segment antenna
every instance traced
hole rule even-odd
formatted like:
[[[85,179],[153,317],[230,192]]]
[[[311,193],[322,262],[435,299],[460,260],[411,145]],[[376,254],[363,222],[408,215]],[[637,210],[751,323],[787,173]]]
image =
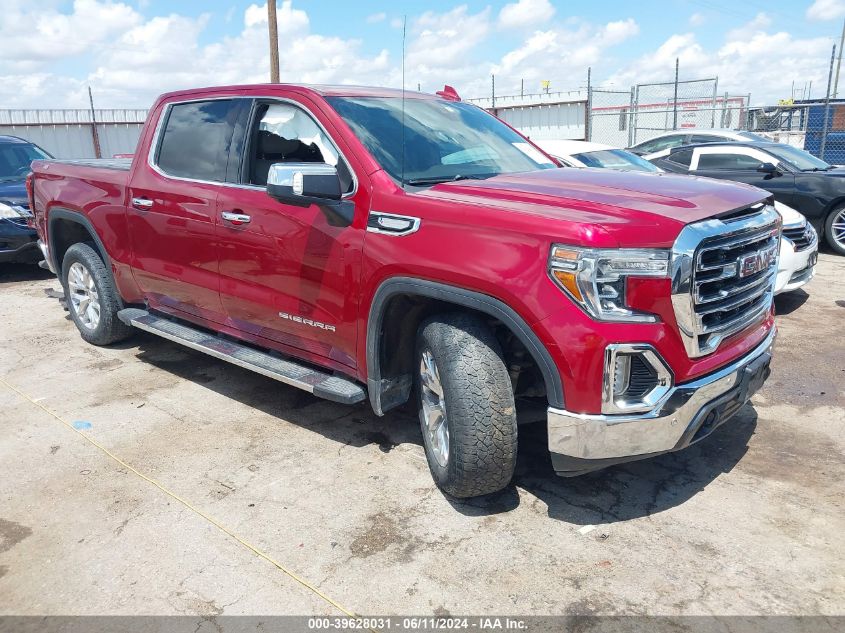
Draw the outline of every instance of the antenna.
[[[406,33],[407,15],[403,15],[402,47],[402,76],[401,99],[402,118],[401,145],[401,187],[405,190],[405,49]]]

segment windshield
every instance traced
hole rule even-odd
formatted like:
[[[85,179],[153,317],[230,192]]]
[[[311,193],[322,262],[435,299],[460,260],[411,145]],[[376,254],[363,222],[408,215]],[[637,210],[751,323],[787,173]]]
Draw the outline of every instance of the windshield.
[[[327,99],[385,171],[398,181],[416,187],[465,178],[485,178],[505,173],[523,172],[555,167],[554,163],[508,126],[478,107],[464,103],[429,99],[405,99],[403,115],[402,99],[394,97],[329,97]],[[402,158],[404,145],[404,167]]]
[[[774,144],[765,148],[766,150],[783,162],[801,171],[820,171],[832,169],[831,165],[805,151],[789,145],[783,144]]]
[[[575,154],[574,157],[589,167],[607,168],[611,169],[627,171],[659,172],[660,169],[648,161],[636,155],[621,149],[607,149]]]
[[[30,170],[30,163],[34,160],[52,158],[34,145],[26,143],[4,143],[0,145],[0,181],[6,181],[23,179]]]

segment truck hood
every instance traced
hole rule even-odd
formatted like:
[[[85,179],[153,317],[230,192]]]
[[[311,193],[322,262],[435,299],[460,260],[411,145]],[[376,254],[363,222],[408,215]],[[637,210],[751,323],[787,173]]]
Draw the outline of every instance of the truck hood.
[[[632,238],[639,234],[638,243],[649,233],[653,243],[671,243],[684,225],[732,211],[761,201],[770,196],[768,192],[749,185],[712,179],[661,173],[622,172],[605,169],[584,169],[562,168],[501,175],[484,180],[465,180],[439,184],[420,194],[456,203],[478,204],[506,211],[527,213],[550,219],[595,226],[613,235],[620,244],[630,243]]]

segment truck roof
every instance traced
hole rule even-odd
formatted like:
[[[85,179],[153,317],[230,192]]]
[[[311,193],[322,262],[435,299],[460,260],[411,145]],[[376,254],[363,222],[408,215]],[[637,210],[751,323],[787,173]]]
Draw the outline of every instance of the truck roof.
[[[203,87],[170,92],[163,94],[161,98],[203,96],[209,93],[232,93],[236,92],[263,93],[271,95],[276,91],[285,90],[292,90],[310,92],[324,97],[333,96],[360,97],[391,97],[400,98],[404,92],[400,89],[368,86],[346,85],[330,85],[292,84],[280,83],[278,84],[251,84]],[[405,99],[439,99],[438,95],[410,90],[404,90]]]

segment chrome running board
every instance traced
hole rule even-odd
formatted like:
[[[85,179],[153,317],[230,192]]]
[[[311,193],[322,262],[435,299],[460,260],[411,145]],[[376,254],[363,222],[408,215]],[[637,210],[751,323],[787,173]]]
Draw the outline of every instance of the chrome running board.
[[[225,339],[195,328],[151,314],[144,309],[128,308],[118,312],[119,319],[129,325],[206,354],[306,391],[320,398],[343,404],[353,404],[363,401],[366,396],[363,388],[352,380],[324,373],[319,370],[271,355],[239,343]]]

